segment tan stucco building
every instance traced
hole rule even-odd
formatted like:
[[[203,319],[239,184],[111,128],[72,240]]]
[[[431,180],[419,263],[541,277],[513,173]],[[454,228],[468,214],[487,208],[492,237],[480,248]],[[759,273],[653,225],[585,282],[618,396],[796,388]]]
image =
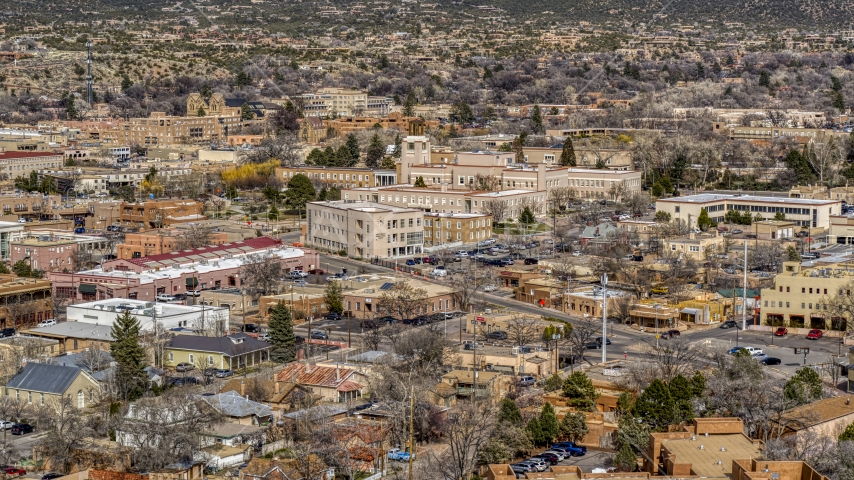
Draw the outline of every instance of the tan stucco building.
[[[492,238],[492,216],[487,214],[454,214],[424,213],[424,245],[428,247],[461,241],[465,243],[476,242]]]
[[[699,261],[705,260],[718,251],[721,247],[725,240],[723,236],[718,235],[717,229],[705,234],[700,234],[690,233],[687,237],[683,237],[668,239],[664,240],[664,251],[679,255]]]
[[[728,210],[737,210],[743,212],[750,212],[754,217],[758,214],[770,219],[778,213],[784,213],[787,220],[793,222],[800,227],[824,229],[829,228],[831,215],[841,215],[841,201],[831,200],[818,200],[795,198],[767,197],[747,195],[730,195],[706,193],[679,197],[660,199],[656,202],[656,210],[669,213],[672,219],[685,220],[690,227],[696,227],[701,210],[705,209],[713,222],[724,222],[724,216]]]
[[[838,295],[851,295],[850,284],[854,278],[850,272],[853,265],[848,262],[824,265],[808,268],[802,266],[800,262],[783,262],[783,273],[775,277],[773,288],[761,289],[760,319],[762,324],[783,326],[840,330],[845,330],[847,322],[852,319],[841,317],[832,317],[828,311],[828,303],[831,297]]]

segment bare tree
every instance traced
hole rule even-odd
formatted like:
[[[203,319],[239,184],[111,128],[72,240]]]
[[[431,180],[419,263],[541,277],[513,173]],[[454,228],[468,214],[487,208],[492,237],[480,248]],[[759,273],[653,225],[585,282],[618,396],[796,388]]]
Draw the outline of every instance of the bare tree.
[[[652,361],[657,369],[657,377],[662,379],[663,381],[668,382],[678,375],[688,376],[694,369],[694,365],[698,358],[698,354],[691,341],[680,336],[676,336],[667,340],[661,340],[657,347],[653,348],[652,353]]]
[[[459,308],[464,312],[468,312],[474,305],[476,300],[484,298],[480,293],[486,285],[492,283],[494,279],[490,269],[478,266],[476,262],[472,260],[463,260],[469,264],[448,276],[448,286],[452,289],[454,297]]]
[[[176,244],[176,250],[185,250],[207,246],[211,244],[213,229],[211,226],[200,224],[191,224],[186,228],[182,228],[180,235]]]
[[[108,351],[102,350],[100,342],[92,342],[89,347],[80,354],[80,361],[79,366],[84,368],[93,373],[98,372],[107,368],[112,360],[112,358]]]
[[[597,334],[601,333],[601,324],[600,320],[592,317],[583,317],[574,321],[572,325],[573,327],[567,339],[574,352],[578,353],[583,361],[584,360],[587,347],[593,341]]]
[[[257,300],[260,296],[275,293],[280,283],[280,279],[282,275],[282,269],[278,257],[271,253],[267,252],[247,255],[243,260],[243,264],[240,268],[240,276],[242,285],[248,295]]]
[[[492,436],[495,425],[493,407],[475,402],[463,402],[454,410],[448,413],[448,422],[444,434],[448,447],[441,453],[434,453],[427,459],[435,474],[446,480],[457,480],[463,478],[469,478],[474,471],[482,450]]]
[[[483,201],[481,211],[486,214],[491,215],[494,223],[502,223],[507,217],[509,210],[509,208],[505,201],[498,199],[492,199]]]
[[[227,324],[228,316],[223,309],[219,308],[208,310],[203,308],[202,312],[199,315],[193,322],[191,327],[198,335],[212,337],[221,337],[227,333]]]
[[[36,447],[45,458],[51,458],[52,469],[63,472],[69,472],[72,466],[78,464],[77,452],[81,450],[94,445],[96,438],[101,437],[107,433],[107,425],[102,416],[98,415],[85,415],[72,404],[72,399],[67,397],[61,397],[54,399],[50,399],[43,405],[38,406],[35,415],[38,420],[39,429],[48,433],[40,437]]]
[[[378,307],[387,311],[394,315],[400,315],[401,320],[409,320],[420,314],[426,313],[429,305],[427,291],[420,288],[416,288],[406,281],[396,283],[389,289],[383,292],[377,303]]]
[[[527,345],[540,338],[540,334],[541,326],[538,319],[525,315],[516,313],[507,322],[506,327],[506,331],[508,335],[508,340],[518,346]]]

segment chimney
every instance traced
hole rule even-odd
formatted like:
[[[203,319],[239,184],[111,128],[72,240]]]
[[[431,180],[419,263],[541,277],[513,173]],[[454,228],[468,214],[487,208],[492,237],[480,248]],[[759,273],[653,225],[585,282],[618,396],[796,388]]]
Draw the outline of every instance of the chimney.
[[[341,381],[340,370],[340,366],[336,364],[336,382],[340,382]]]
[[[241,380],[240,385],[240,395],[242,396],[246,395],[245,392],[245,381],[243,380]]]
[[[306,374],[310,373],[311,371],[311,367],[309,363],[306,363],[305,366]]]
[[[279,381],[277,379],[274,383],[274,389],[276,394],[279,394],[281,391],[281,386]]]

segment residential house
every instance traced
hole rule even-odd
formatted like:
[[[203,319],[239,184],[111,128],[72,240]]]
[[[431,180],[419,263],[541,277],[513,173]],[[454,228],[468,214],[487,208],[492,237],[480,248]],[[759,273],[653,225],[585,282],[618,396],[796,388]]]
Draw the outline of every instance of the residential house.
[[[47,339],[58,342],[58,355],[84,351],[94,347],[104,351],[109,350],[109,343],[113,341],[111,330],[111,325],[103,325],[73,321],[69,321],[46,327],[40,327],[22,331],[27,337]]]
[[[232,391],[236,392],[243,396],[250,392],[254,395],[262,395],[258,400],[269,406],[274,411],[290,411],[304,404],[312,404],[322,399],[319,395],[313,395],[308,387],[297,383],[283,382],[276,380],[266,380],[256,377],[246,380],[234,378],[225,383],[219,391],[221,393]]]
[[[656,329],[656,331],[676,328],[680,317],[679,309],[674,307],[653,303],[638,303],[630,307],[628,323],[633,325],[637,325],[641,328]]]
[[[277,381],[295,383],[308,387],[313,394],[321,395],[325,402],[346,402],[360,398],[365,390],[366,379],[363,374],[347,368],[333,367],[296,363],[291,363],[276,375]]]
[[[854,422],[854,404],[849,396],[838,396],[819,400],[787,410],[774,425],[773,437],[782,436],[795,436],[801,445],[805,442],[814,442],[820,439],[836,439],[845,428]]]
[[[589,225],[585,227],[579,236],[579,241],[582,246],[593,245],[598,245],[611,246],[615,243],[626,243],[628,239],[627,232],[608,222],[604,222],[597,225]]]
[[[240,470],[239,480],[333,480],[334,470],[329,468],[320,458],[313,454],[295,459],[286,459],[280,460],[276,459],[254,458],[248,462],[247,466]]]
[[[234,391],[230,391],[224,393],[202,396],[202,400],[223,415],[228,422],[235,423],[241,425],[260,425],[268,423],[272,420],[272,411],[270,407],[250,400]]]
[[[497,402],[505,395],[507,386],[506,382],[502,381],[502,373],[498,372],[463,370],[454,370],[442,376],[441,382],[436,386],[434,394],[434,403],[448,407],[462,400],[469,399],[473,395],[477,398],[490,398],[493,402]]]
[[[213,337],[190,335],[178,335],[172,338],[166,348],[166,366],[174,366],[180,363],[188,363],[205,368],[234,369],[257,365],[269,360],[271,345],[266,342],[243,333],[239,333],[222,337]]]
[[[664,251],[673,254],[699,261],[705,260],[720,250],[725,240],[724,236],[719,236],[717,230],[712,230],[712,233],[704,234],[689,233],[688,237],[682,237],[667,239],[664,242]]]
[[[88,373],[79,367],[29,362],[2,388],[6,397],[41,406],[59,406],[60,402],[64,400],[70,402],[72,406],[82,409],[88,406],[93,406],[100,401],[101,391],[100,384]]]
[[[160,469],[149,471],[149,480],[202,480],[204,477],[204,462],[189,461],[191,462],[180,462],[167,465]]]

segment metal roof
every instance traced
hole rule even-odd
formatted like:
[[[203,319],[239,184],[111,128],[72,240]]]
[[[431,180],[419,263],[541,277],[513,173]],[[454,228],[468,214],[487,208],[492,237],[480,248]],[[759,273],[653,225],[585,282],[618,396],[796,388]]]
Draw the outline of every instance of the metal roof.
[[[222,414],[233,417],[244,417],[252,415],[259,417],[268,417],[273,414],[270,407],[243,397],[233,390],[227,392],[214,395],[200,397],[206,402]]]
[[[178,335],[171,339],[170,344],[168,348],[202,352],[212,352],[221,353],[227,356],[236,356],[270,348],[270,344],[252,337],[243,333],[236,334],[224,337],[210,337],[191,335]]]
[[[66,390],[82,371],[78,366],[72,366],[54,365],[30,362],[26,364],[19,373],[12,378],[6,385],[7,388],[46,393],[57,394],[64,394]]]

